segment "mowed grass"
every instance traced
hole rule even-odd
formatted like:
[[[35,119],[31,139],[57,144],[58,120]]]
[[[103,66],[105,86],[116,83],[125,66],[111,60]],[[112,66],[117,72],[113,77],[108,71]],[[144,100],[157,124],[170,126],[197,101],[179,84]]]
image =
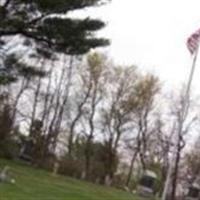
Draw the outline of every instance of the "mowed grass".
[[[17,184],[4,184],[0,183],[0,200],[142,200],[142,199],[131,194],[115,189],[101,186],[82,181],[80,181],[70,178],[62,176],[53,176],[52,174],[42,170],[38,170],[19,163],[3,160],[0,159],[0,167],[1,169],[6,165],[10,166],[10,171],[15,179]]]

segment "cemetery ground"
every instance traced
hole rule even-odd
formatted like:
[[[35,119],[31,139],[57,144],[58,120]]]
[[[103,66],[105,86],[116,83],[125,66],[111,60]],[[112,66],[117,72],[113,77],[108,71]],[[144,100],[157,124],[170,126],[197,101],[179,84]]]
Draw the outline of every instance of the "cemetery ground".
[[[9,161],[0,159],[0,166],[1,170],[6,165],[10,167],[10,173],[15,180],[17,180],[15,184],[4,183],[0,183],[0,200],[144,200],[137,196],[123,191],[112,188],[97,185],[82,181],[77,180],[63,176],[55,176],[48,172],[41,170],[35,169],[18,162]]]

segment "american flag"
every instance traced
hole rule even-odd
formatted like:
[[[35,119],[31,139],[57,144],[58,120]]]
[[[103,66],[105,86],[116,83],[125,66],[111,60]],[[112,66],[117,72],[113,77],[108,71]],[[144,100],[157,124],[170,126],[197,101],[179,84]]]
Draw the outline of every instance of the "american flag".
[[[199,46],[200,40],[200,29],[198,30],[194,33],[188,38],[187,43],[188,50],[189,50],[191,54],[194,54],[197,50]]]

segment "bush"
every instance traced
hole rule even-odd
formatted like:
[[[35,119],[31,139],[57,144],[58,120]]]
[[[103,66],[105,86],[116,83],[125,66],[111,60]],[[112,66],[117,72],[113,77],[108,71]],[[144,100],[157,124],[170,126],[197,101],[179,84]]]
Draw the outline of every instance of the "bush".
[[[81,160],[75,160],[71,158],[66,157],[68,158],[63,158],[60,162],[59,173],[65,175],[77,178],[81,178],[81,176],[84,168],[83,164],[85,163]]]
[[[0,157],[6,158],[9,159],[14,159],[18,157],[20,150],[20,145],[15,140],[10,138],[7,138],[3,140],[0,143]]]

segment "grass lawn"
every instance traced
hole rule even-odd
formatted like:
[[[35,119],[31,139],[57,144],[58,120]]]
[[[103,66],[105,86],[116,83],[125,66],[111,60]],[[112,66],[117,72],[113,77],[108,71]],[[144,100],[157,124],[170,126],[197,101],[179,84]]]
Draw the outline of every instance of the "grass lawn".
[[[82,181],[74,180],[74,179],[62,176],[55,177],[49,173],[41,170],[37,170],[30,167],[25,166],[19,163],[18,164],[14,162],[3,160],[0,159],[0,168],[8,164],[11,168],[11,172],[16,180],[16,184],[12,185],[13,184],[4,184],[0,183],[0,200],[142,200],[142,199],[128,193],[118,190],[101,186],[96,185]]]

